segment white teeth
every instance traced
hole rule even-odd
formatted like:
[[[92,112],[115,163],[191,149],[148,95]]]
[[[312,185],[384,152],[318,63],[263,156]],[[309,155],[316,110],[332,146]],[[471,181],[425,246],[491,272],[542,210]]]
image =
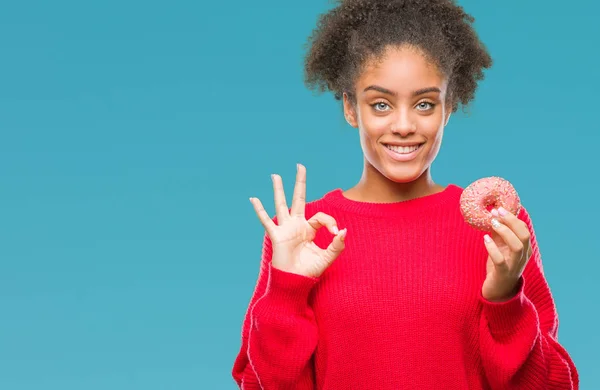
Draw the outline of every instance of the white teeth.
[[[397,153],[404,154],[408,154],[415,151],[416,150],[420,147],[420,145],[408,146],[400,146],[386,145],[387,148]]]

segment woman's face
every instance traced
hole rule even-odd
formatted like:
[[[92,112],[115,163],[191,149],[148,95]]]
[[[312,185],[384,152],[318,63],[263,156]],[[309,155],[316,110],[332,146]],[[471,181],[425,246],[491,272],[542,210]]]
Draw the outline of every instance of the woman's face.
[[[347,121],[352,126],[359,129],[362,148],[368,168],[372,167],[382,175],[393,182],[404,183],[414,181],[429,169],[440,148],[444,129],[451,111],[446,106],[447,80],[434,64],[430,63],[416,48],[403,47],[401,48],[389,48],[379,60],[369,62],[355,84],[355,105],[344,95],[344,110]]]

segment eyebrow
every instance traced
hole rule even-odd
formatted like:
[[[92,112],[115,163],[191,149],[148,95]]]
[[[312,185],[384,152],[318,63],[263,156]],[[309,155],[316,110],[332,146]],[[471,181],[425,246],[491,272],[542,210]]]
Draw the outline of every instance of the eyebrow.
[[[397,96],[398,95],[394,92],[385,88],[375,85],[370,85],[363,90],[363,92],[368,92],[366,91],[372,90],[376,91],[393,96]],[[437,87],[426,87],[428,88],[424,88],[414,91],[411,96],[418,96],[427,93],[432,92],[436,92],[441,93],[441,90]]]

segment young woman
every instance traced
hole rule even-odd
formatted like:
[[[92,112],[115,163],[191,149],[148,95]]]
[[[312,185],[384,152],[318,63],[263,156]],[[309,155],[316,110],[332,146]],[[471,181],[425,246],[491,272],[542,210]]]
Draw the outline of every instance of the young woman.
[[[557,342],[558,315],[543,270],[531,218],[523,207],[516,216],[503,209],[493,210],[494,230],[485,234],[466,224],[460,212],[459,199],[463,189],[453,184],[442,186],[434,182],[429,168],[437,155],[450,114],[473,99],[477,84],[492,61],[472,27],[473,18],[451,0],[344,0],[320,18],[306,60],[306,84],[321,91],[331,91],[342,102],[347,123],[358,129],[365,164],[360,182],[346,191],[335,189],[318,200],[305,204],[306,169],[299,164],[290,210],[286,201],[280,176],[272,175],[277,219],[271,220],[258,199],[250,199],[266,232],[258,281],[243,324],[241,349],[233,367],[233,378],[242,389],[386,389],[578,389],[578,373],[566,350]]]

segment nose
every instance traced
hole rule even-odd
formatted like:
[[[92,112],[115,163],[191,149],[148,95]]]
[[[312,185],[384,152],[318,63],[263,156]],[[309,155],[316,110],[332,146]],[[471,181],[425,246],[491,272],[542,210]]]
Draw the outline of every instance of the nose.
[[[392,133],[405,137],[411,134],[416,132],[416,121],[412,117],[408,109],[403,109],[397,111],[392,123],[391,128]]]

